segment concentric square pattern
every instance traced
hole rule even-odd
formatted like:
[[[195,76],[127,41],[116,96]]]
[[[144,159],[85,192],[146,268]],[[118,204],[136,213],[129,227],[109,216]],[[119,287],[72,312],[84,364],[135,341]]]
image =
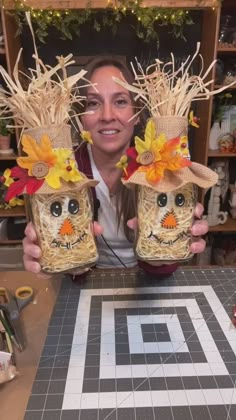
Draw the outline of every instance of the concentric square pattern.
[[[236,274],[233,269],[217,270],[193,270],[178,270],[170,279],[159,281],[146,278],[143,272],[121,270],[119,280],[114,272],[95,271],[83,287],[64,282],[49,328],[49,332],[26,413],[25,419],[41,419],[90,420],[113,419],[148,420],[161,419],[190,420],[199,419],[228,420],[236,418],[236,394],[235,389],[236,367],[236,331],[230,319],[232,305],[235,297],[236,284]]]

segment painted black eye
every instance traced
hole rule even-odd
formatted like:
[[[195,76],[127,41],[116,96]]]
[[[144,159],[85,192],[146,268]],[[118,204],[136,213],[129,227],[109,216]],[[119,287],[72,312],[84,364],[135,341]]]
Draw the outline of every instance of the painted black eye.
[[[180,194],[177,194],[175,198],[175,202],[176,206],[181,207],[185,204],[185,198],[183,194],[179,193]]]
[[[58,217],[62,214],[62,206],[60,202],[58,201],[54,202],[53,202],[50,207],[50,211],[53,216]]]
[[[69,213],[73,214],[74,215],[78,213],[79,209],[79,204],[78,200],[74,199],[72,199],[69,201],[68,208]]]
[[[157,199],[157,203],[159,206],[160,207],[165,207],[167,203],[167,195],[164,193],[162,193],[158,195]]]

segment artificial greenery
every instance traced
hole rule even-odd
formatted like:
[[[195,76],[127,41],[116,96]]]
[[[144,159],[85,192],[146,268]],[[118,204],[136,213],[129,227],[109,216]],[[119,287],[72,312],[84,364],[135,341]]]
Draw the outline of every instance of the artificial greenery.
[[[86,25],[90,28],[92,28],[98,32],[105,27],[110,27],[113,35],[115,35],[121,22],[129,16],[133,17],[134,24],[132,28],[138,37],[146,42],[153,40],[158,40],[157,25],[170,25],[174,37],[179,38],[184,38],[184,29],[185,25],[193,24],[192,18],[187,10],[181,9],[176,9],[152,7],[143,7],[144,0],[117,0],[114,7],[113,3],[108,1],[107,6],[102,11],[97,9],[91,8],[89,1],[85,9],[70,10],[34,9],[28,6],[23,1],[15,0],[15,6],[14,15],[17,21],[18,27],[18,34],[22,32],[23,27],[26,23],[24,11],[31,10],[31,19],[35,27],[35,33],[37,37],[41,42],[45,42],[50,27],[56,28],[62,39],[71,39],[75,36],[80,37],[81,25]]]
[[[13,132],[13,129],[8,127],[10,125],[14,122],[13,121],[9,119],[6,119],[0,118],[0,135],[3,136],[7,136]]]

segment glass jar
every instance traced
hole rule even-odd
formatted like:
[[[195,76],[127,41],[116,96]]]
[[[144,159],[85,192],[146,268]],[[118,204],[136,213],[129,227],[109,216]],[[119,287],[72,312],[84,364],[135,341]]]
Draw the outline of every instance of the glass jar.
[[[138,186],[137,204],[138,229],[135,247],[136,255],[140,260],[149,261],[158,261],[162,263],[180,261],[189,261],[193,256],[190,250],[190,246],[192,241],[191,230],[196,202],[197,196],[197,189],[194,184],[189,183],[173,191],[165,193],[156,191],[150,187],[142,186]]]
[[[91,202],[91,193],[88,187],[81,188],[83,189],[50,194],[36,194],[29,196],[31,215],[38,237],[38,241],[42,254],[40,261],[42,271],[46,273],[55,273],[64,272],[78,268],[87,268],[95,264],[98,258],[98,254],[92,226],[93,218],[93,214]]]

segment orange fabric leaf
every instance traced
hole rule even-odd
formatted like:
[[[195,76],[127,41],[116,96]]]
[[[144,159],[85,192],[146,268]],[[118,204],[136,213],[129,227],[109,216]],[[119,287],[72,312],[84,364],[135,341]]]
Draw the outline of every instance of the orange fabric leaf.
[[[23,135],[22,141],[23,151],[29,156],[25,157],[19,157],[17,160],[18,165],[24,168],[29,170],[29,175],[32,175],[32,168],[33,164],[39,161],[45,162],[50,168],[54,165],[57,159],[57,158],[51,147],[51,142],[47,135],[43,135],[39,144],[36,143],[35,139],[28,135]]]

